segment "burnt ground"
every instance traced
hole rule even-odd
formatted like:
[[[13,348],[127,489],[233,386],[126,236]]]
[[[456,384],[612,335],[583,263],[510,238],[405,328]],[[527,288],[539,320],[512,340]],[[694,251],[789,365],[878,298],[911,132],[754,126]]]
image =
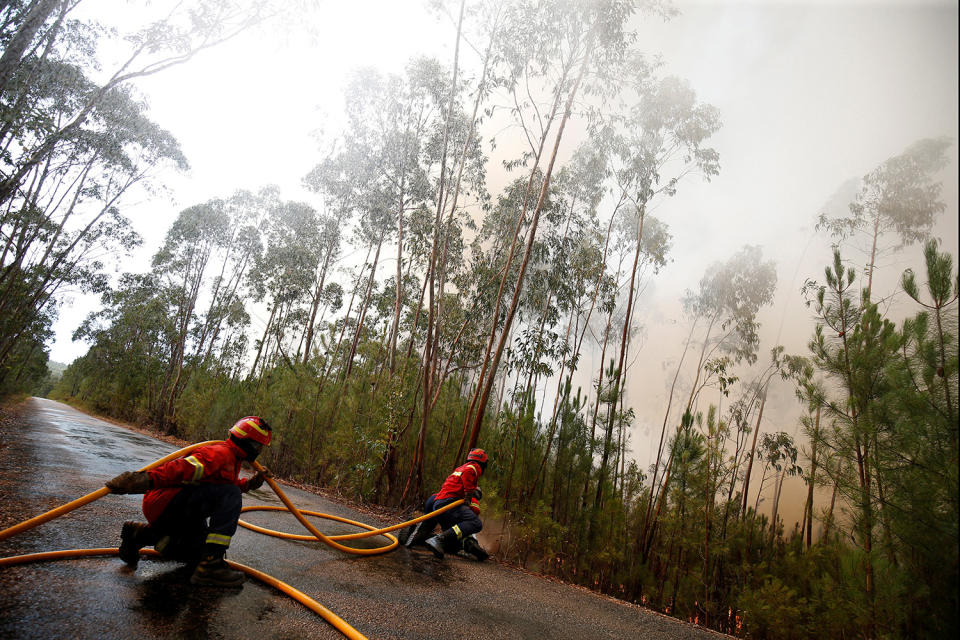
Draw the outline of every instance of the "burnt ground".
[[[386,554],[365,557],[346,554],[318,542],[298,542],[270,537],[240,528],[227,557],[266,572],[308,594],[369,637],[420,640],[451,638],[541,638],[583,640],[642,638],[673,640],[727,637],[581,588],[532,575],[492,561],[481,563],[458,556],[437,560],[426,550],[401,548]],[[233,638],[263,640],[287,638],[342,638],[339,632],[307,608],[272,588],[250,579],[240,589],[222,590],[192,587],[185,566],[146,558],[133,571],[113,556],[28,564],[0,569],[0,638]],[[49,400],[32,398],[0,418],[0,530],[96,490],[120,471],[139,468],[179,447]],[[109,495],[55,520],[0,543],[0,557],[50,550],[118,546],[121,522],[140,518],[140,496]],[[300,508],[339,515],[380,527],[399,522],[293,487],[283,489]],[[303,529],[288,513],[256,512],[243,515],[245,520],[274,529],[300,533]],[[244,497],[245,504],[280,504],[278,499],[266,485]],[[328,534],[353,532],[353,527],[319,519],[316,526]],[[350,544],[382,546],[384,537]]]

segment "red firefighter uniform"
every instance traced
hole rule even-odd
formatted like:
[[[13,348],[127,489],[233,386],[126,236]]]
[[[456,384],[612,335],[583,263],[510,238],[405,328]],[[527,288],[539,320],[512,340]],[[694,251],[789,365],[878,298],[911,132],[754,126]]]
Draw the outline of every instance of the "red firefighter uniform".
[[[182,489],[182,484],[236,484],[242,492],[247,492],[248,478],[239,478],[242,460],[246,458],[244,451],[232,441],[228,440],[196,449],[188,456],[170,461],[148,471],[153,488],[143,496],[143,511],[149,523],[154,523],[171,501]]]
[[[447,478],[434,498],[436,502],[443,500],[464,498],[466,494],[477,489],[479,479],[482,471],[478,463],[473,461],[468,461],[453,471]],[[477,515],[480,511],[479,502],[476,497],[472,495],[469,506]]]

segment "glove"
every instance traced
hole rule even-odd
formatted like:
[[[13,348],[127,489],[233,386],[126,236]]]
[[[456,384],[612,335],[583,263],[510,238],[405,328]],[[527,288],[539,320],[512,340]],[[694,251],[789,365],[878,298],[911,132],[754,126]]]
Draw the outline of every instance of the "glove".
[[[272,476],[269,472],[265,473],[261,471],[257,471],[254,476],[248,478],[246,488],[247,491],[250,491],[258,489],[264,484],[265,478]]]
[[[151,480],[148,473],[140,471],[134,472],[126,471],[106,482],[105,486],[110,489],[112,493],[121,494],[140,494],[145,493],[151,489]]]
[[[465,501],[469,503],[471,498],[475,498],[477,500],[482,500],[482,490],[478,487],[473,490],[465,494]]]

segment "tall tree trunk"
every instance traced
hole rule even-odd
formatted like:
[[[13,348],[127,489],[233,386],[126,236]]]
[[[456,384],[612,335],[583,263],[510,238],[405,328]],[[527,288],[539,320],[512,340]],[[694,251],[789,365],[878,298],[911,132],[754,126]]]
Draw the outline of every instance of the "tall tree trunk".
[[[745,516],[747,511],[749,487],[758,436],[760,429],[765,403],[767,396],[767,386],[764,387],[757,420],[753,436],[752,443],[745,472],[741,512],[741,517]]]
[[[371,300],[373,287],[375,286],[375,277],[380,253],[384,239],[385,233],[384,229],[379,236],[368,282],[362,303],[350,352],[346,362],[344,381],[348,379],[352,371],[355,355],[357,350],[368,308]]]
[[[667,462],[661,489],[660,489],[656,507],[649,525],[649,529],[645,534],[641,556],[645,562],[649,559],[649,555],[653,542],[662,509],[665,502],[669,486],[669,482],[674,459],[674,447],[671,447],[671,452]]]
[[[397,264],[394,311],[393,318],[391,322],[387,344],[388,355],[387,359],[390,376],[394,373],[396,361],[396,348],[400,319],[403,303],[403,230],[405,173],[401,168],[400,194],[397,215],[397,231],[398,235],[397,246]],[[404,139],[404,148],[406,141],[406,133]]]
[[[175,404],[178,396],[178,389],[183,368],[190,323],[199,293],[200,287],[209,257],[210,247],[205,245],[202,249],[193,248],[190,260],[190,264],[185,273],[181,294],[184,296],[180,303],[177,318],[178,322],[176,342],[173,346],[173,351],[170,367],[169,383],[161,420],[166,427],[167,435],[173,435],[175,428],[173,421]],[[196,258],[196,265],[192,262]]]
[[[38,0],[31,5],[24,19],[11,39],[7,42],[0,60],[0,95],[3,95],[9,82],[19,65],[24,54],[33,41],[36,34],[45,23],[55,9],[64,8],[68,5],[68,0]]]
[[[822,407],[818,404],[815,417],[814,430],[815,437],[813,439],[811,455],[811,465],[810,476],[808,480],[808,489],[804,512],[804,517],[805,529],[804,533],[806,541],[806,548],[810,550],[812,543],[812,531],[813,509],[814,492],[818,462],[817,457],[817,448],[819,437],[821,411]]]
[[[484,392],[489,397],[489,391],[496,377],[496,367],[487,375],[491,365],[491,356],[496,338],[503,295],[513,262],[521,231],[526,218],[530,198],[545,144],[558,110],[562,95],[561,89],[568,76],[569,66],[565,65],[546,124],[539,139],[538,144],[533,156],[533,164],[526,187],[522,206],[512,238],[510,248],[503,269],[492,315],[491,327],[477,383],[465,416],[461,440],[457,454],[458,460],[463,454],[468,432],[471,444],[466,449],[474,447],[476,440],[473,433],[476,428],[474,419],[475,413],[480,411],[478,403]],[[509,333],[509,329],[505,326],[500,337]],[[532,236],[535,229],[527,230]],[[560,139],[558,134],[557,145]]]
[[[591,420],[591,435],[589,440],[588,451],[589,464],[585,474],[580,503],[581,512],[586,514],[590,480],[593,468],[593,459],[595,452],[596,428],[601,397],[604,386],[603,364],[605,360],[609,338],[612,328],[612,310],[608,315],[604,335],[604,339],[601,352],[601,366],[596,395]],[[583,526],[587,537],[589,538],[590,518],[582,518]]]
[[[869,300],[871,296],[872,288],[872,283],[875,267],[875,261],[877,249],[877,243],[879,234],[880,212],[877,210],[874,221],[872,239],[872,244],[868,266],[868,282],[866,290],[866,298]]]
[[[491,366],[491,371],[485,383],[480,396],[472,426],[468,449],[474,448],[478,440],[486,408],[499,364],[518,306],[524,278],[535,238],[540,215],[545,203],[558,151],[565,127],[571,113],[573,103],[590,61],[596,29],[595,25],[591,27],[583,60],[577,77],[570,91],[558,128],[553,149],[536,206],[533,212],[528,235],[526,250],[520,268],[511,304]]]
[[[713,582],[712,584],[710,545],[712,522],[711,517],[715,501],[715,473],[712,468],[714,455],[713,445],[708,443],[706,464],[707,474],[707,484],[704,499],[704,533],[703,556],[703,574],[704,596],[702,608],[704,616],[703,626],[710,627],[711,599]],[[722,445],[719,445],[718,449],[722,450]],[[718,459],[717,465],[721,464]]]
[[[420,428],[402,500],[412,492],[419,493],[422,487],[425,444],[430,416],[435,350],[434,345],[436,325],[435,281],[439,255],[439,240],[444,202],[447,156],[450,130],[453,114],[459,68],[459,51],[466,0],[461,0],[455,43],[454,59],[451,84],[447,104],[447,116],[445,120],[441,156],[439,185],[437,192],[437,202],[428,272],[426,276],[427,296],[427,320],[422,372],[423,403]]]
[[[563,389],[563,375],[565,371],[566,360],[562,361],[560,370],[558,374],[558,381],[547,440],[543,456],[527,493],[532,498],[535,494],[540,476],[544,473],[545,467],[551,451],[552,442],[556,432],[558,420],[559,403],[561,395],[568,396],[569,390],[564,394],[561,393]],[[573,314],[571,314],[568,323],[565,339],[565,344],[569,344],[569,338],[573,322]]]
[[[481,102],[485,93],[492,50],[498,36],[500,20],[500,11],[498,10],[484,57],[484,61],[470,122],[470,127],[463,144],[458,163],[457,177],[450,202],[448,215],[443,234],[443,248],[440,259],[436,328],[436,334],[440,335],[440,326],[444,319],[442,306],[447,274],[450,235],[452,233],[454,217],[459,197],[463,174],[477,123],[477,116]],[[435,343],[434,350],[438,349]]]
[[[787,469],[786,464],[775,481],[776,483],[775,488],[774,499],[772,507],[771,524],[771,543],[775,542],[776,536],[778,513],[779,501],[781,496],[783,484],[785,480]]]
[[[313,298],[311,304],[311,311],[306,330],[302,363],[306,364],[309,359],[313,341],[317,314],[321,300],[327,272],[332,255],[334,251],[334,245],[331,243],[327,250],[321,270],[319,275],[318,282],[314,289]]]
[[[268,320],[265,326],[263,335],[260,341],[255,358],[250,370],[247,380],[251,380],[255,374],[262,355],[265,349],[276,313],[278,304],[274,303],[271,307],[271,312]]]
[[[837,473],[837,478],[835,478],[830,502],[824,525],[824,529],[822,535],[822,540],[828,540],[830,535],[834,520],[834,510],[839,487],[839,481],[840,471],[838,468]]]
[[[636,242],[636,248],[632,266],[623,328],[621,334],[621,341],[618,365],[614,372],[613,388],[616,394],[610,408],[600,467],[598,471],[598,479],[592,519],[596,519],[602,504],[603,483],[606,473],[612,432],[617,414],[617,402],[623,391],[621,384],[627,349],[635,295],[637,271],[642,251],[642,243],[645,214],[645,210],[641,207]],[[591,526],[591,532],[596,527]],[[592,543],[592,533],[591,538],[588,542]]]
[[[661,465],[666,429],[668,423],[677,381],[697,323],[697,319],[695,319],[687,336],[682,354],[673,378],[668,396],[668,401],[663,420],[656,458],[651,479],[649,499],[647,505],[642,532],[642,539],[646,541],[654,504],[657,502],[657,476]]]

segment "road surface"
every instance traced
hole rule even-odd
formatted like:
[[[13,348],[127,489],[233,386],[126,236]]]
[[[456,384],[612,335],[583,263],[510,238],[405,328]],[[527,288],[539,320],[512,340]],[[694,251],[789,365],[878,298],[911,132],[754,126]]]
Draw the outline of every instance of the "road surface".
[[[556,583],[492,562],[480,563],[456,556],[437,561],[428,551],[401,548],[387,554],[366,557],[345,554],[318,542],[298,542],[265,536],[240,527],[227,557],[266,572],[311,596],[371,639],[555,639],[588,640],[639,638],[672,640],[720,638],[725,636],[571,586]],[[115,556],[28,564],[0,569],[0,639],[232,638],[258,640],[344,637],[322,618],[276,590],[248,578],[242,589],[220,590],[189,585],[189,571],[175,563],[145,559],[132,571]],[[139,468],[175,450],[175,446],[89,416],[60,403],[32,397],[18,412],[19,418],[0,426],[0,530],[103,487],[103,482],[124,470]],[[51,550],[118,546],[121,522],[140,518],[140,496],[110,495],[59,518],[0,543],[0,557]],[[284,487],[299,508],[339,515],[378,526],[391,525],[311,493]],[[256,512],[244,514],[244,519],[274,529],[303,534],[302,526],[288,513]],[[244,497],[245,504],[280,504],[266,484]],[[314,521],[326,534],[351,533],[356,529],[326,520]],[[385,537],[366,540],[367,546],[382,546]]]

